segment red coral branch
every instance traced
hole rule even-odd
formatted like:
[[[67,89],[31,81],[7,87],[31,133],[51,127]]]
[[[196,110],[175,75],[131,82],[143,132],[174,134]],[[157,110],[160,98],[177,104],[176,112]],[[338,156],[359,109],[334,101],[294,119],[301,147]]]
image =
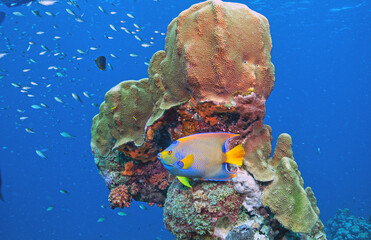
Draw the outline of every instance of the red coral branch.
[[[129,193],[128,189],[125,185],[121,185],[111,190],[111,191],[109,195],[110,207],[113,209],[117,207],[121,208],[125,207],[127,208],[129,207],[132,200],[132,196]]]

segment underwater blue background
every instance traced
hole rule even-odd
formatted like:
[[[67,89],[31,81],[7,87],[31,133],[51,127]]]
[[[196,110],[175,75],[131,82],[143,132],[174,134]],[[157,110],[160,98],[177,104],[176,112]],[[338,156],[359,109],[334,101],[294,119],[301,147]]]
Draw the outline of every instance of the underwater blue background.
[[[98,174],[90,148],[90,130],[92,117],[100,110],[91,103],[100,104],[104,99],[104,93],[121,81],[148,77],[146,63],[157,50],[164,49],[164,41],[167,25],[182,11],[198,1],[143,0],[113,1],[79,1],[78,3],[81,10],[62,1],[51,6],[43,6],[36,4],[11,8],[0,4],[0,10],[6,13],[4,21],[0,26],[0,53],[8,53],[0,59],[0,166],[2,177],[2,192],[6,202],[0,202],[0,239],[145,239],[174,239],[165,228],[162,219],[162,209],[147,206],[149,210],[142,210],[135,201],[129,209],[111,211],[107,200],[109,192],[103,180]],[[316,196],[324,224],[340,208],[349,208],[352,214],[369,218],[371,211],[370,169],[371,77],[371,5],[369,1],[342,0],[338,1],[237,1],[266,16],[269,20],[273,44],[272,61],[275,66],[276,81],[274,90],[267,101],[265,123],[272,126],[274,143],[280,133],[287,132],[292,136],[294,156],[306,186],[311,186]],[[100,71],[94,63],[94,58],[104,54],[114,70]],[[120,27],[135,31],[134,22],[143,29],[138,33],[143,42],[124,32]],[[32,87],[27,92],[35,97],[29,97],[10,83]],[[85,21],[75,22],[75,17],[65,11],[66,7],[72,10]],[[49,108],[33,109],[30,105],[45,103]],[[64,138],[59,134],[65,130],[76,138]],[[41,44],[45,45],[51,51],[41,55]],[[156,42],[151,47],[141,47],[142,43],[152,41]],[[78,94],[83,102],[78,102],[72,97],[72,93]],[[35,150],[42,150],[47,159],[38,156]],[[30,10],[39,9],[41,17],[35,16]],[[61,59],[53,54],[63,52],[67,56]],[[36,133],[27,133],[24,128],[32,128]],[[60,97],[65,103],[58,103],[53,97]],[[44,11],[50,11],[57,16],[47,16]],[[84,90],[91,95],[91,99],[84,97]],[[88,52],[83,55],[78,53],[77,48]],[[116,215],[120,211],[127,212],[127,216]],[[27,51],[30,40],[36,43]],[[107,13],[100,12],[98,5],[104,8]],[[12,12],[20,12],[25,16],[16,16]],[[114,25],[118,31],[113,31],[108,24]],[[51,65],[61,69],[47,70]],[[61,188],[67,190],[68,194],[60,193]],[[63,73],[63,77],[56,77],[57,72]],[[49,206],[55,206],[51,211],[46,211]],[[127,17],[127,13],[133,14],[135,18]],[[22,115],[30,118],[21,121]],[[34,63],[28,62],[32,58],[38,62]],[[39,85],[30,85],[31,80]],[[53,36],[61,36],[58,41]],[[104,221],[96,222],[104,216]],[[131,57],[132,52],[139,56]],[[117,59],[108,54],[117,55]],[[21,114],[17,109],[25,110]]]

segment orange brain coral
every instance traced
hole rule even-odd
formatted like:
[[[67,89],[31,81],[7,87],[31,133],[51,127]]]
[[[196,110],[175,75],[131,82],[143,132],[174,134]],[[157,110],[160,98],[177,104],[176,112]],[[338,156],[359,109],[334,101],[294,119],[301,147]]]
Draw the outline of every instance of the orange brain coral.
[[[258,95],[267,99],[274,86],[274,67],[271,61],[270,53],[272,46],[268,21],[264,16],[249,9],[246,5],[235,3],[229,3],[216,0],[212,0],[197,4],[184,11],[169,24],[165,47],[166,57],[161,63],[161,69],[168,98],[164,97],[166,102],[189,94],[199,101],[209,100],[220,103],[230,101],[233,94],[237,92],[244,94],[253,91]]]

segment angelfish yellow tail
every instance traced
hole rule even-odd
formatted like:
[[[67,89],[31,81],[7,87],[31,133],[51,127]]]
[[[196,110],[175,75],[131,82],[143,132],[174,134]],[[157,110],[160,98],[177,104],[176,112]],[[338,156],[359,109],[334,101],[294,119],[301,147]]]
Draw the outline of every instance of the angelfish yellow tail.
[[[230,151],[226,152],[226,163],[234,164],[235,165],[242,166],[243,160],[244,154],[245,156],[245,151],[242,145],[238,145],[232,149]]]

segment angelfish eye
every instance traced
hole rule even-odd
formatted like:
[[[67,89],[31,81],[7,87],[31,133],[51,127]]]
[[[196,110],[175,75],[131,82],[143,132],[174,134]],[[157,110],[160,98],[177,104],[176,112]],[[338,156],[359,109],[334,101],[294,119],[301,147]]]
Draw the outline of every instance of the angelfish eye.
[[[169,149],[168,154],[172,154],[172,151],[170,150]]]

